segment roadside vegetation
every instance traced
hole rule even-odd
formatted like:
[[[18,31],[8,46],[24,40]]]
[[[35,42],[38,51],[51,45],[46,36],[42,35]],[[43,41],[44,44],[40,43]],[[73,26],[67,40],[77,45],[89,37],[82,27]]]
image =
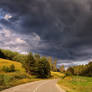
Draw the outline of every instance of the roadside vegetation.
[[[58,83],[62,89],[63,88],[66,92],[92,92],[92,62],[88,63],[90,64],[82,65],[74,66],[70,67],[66,70],[64,72],[65,76],[62,78],[61,76],[59,82]],[[63,69],[64,68],[60,68],[62,72]]]

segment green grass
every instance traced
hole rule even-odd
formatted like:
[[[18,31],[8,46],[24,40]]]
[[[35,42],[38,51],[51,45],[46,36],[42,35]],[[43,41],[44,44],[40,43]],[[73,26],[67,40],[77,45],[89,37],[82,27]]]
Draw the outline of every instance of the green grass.
[[[73,76],[71,77],[67,77],[63,79],[61,79],[58,83],[62,88],[66,90],[66,92],[92,92],[92,77],[83,77],[77,76]]]
[[[0,58],[0,90],[1,90],[12,87],[18,85],[29,82],[31,82],[36,81],[41,79],[37,79],[35,76],[31,76],[25,72],[25,69],[23,68],[21,63],[14,61],[3,59]],[[3,66],[8,67],[9,67],[13,64],[15,66],[15,70],[17,71],[13,72],[6,72],[2,70]]]

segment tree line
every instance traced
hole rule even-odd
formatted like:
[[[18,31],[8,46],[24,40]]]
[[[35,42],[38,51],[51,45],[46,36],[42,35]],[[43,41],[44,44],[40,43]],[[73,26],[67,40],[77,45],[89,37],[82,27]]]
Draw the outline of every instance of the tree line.
[[[83,76],[87,76],[92,77],[92,62],[87,63],[89,64],[84,65],[80,65],[69,67],[66,71],[66,75],[74,75]]]
[[[23,63],[25,59],[26,55],[18,53],[19,52],[14,52],[10,50],[0,49],[0,58],[2,58],[10,60],[17,61]]]
[[[51,76],[51,75],[50,71],[59,72],[66,73],[66,75],[72,75],[87,76],[92,76],[92,62],[89,63],[85,65],[80,65],[69,67],[66,71],[64,65],[61,65],[58,69],[57,66],[57,61],[59,61],[55,58],[54,60],[52,57],[47,57],[43,56],[42,58],[39,54],[32,54],[31,52],[27,54],[21,54],[17,52],[9,51],[11,50],[0,49],[0,58],[2,58],[15,61],[22,63],[24,68],[25,68],[26,72],[32,75],[36,75],[38,77],[43,78],[47,78]],[[8,69],[5,67],[4,66],[4,70],[9,70],[10,71],[14,70],[13,68],[15,67],[13,66],[9,69]]]
[[[57,64],[57,59],[54,59],[53,61],[52,57],[47,57],[43,56],[42,58],[39,54],[32,54],[31,52],[27,54],[21,54],[17,52],[9,51],[11,50],[0,49],[0,58],[2,58],[15,61],[20,62],[22,63],[24,68],[25,68],[26,72],[30,74],[31,75],[35,75],[40,78],[47,78],[51,76],[50,70],[51,71],[57,72],[58,70],[56,66]]]

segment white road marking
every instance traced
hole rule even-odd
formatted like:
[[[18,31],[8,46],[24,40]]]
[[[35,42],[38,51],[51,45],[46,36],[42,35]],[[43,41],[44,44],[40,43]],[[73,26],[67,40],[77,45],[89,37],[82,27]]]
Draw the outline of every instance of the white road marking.
[[[15,87],[15,90],[18,88],[26,86],[33,85],[40,82],[41,81],[34,81],[36,82],[28,83],[24,84],[13,87],[5,90],[1,91],[0,92],[7,92],[9,90],[13,90]],[[43,79],[42,81],[44,81]]]
[[[46,82],[41,84],[37,87],[35,89],[33,92],[37,92],[38,89],[42,86],[48,83],[49,81]]]
[[[62,89],[59,87],[60,86],[56,84],[56,87],[61,91],[59,92],[64,92],[66,91]]]

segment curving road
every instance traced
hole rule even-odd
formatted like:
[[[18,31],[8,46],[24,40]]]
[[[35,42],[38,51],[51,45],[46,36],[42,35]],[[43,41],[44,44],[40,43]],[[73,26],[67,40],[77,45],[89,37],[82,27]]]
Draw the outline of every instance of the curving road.
[[[43,81],[39,81],[25,84],[11,88],[5,90],[0,92],[64,92],[64,90],[60,89],[59,86],[57,86],[56,82],[57,84],[57,80],[41,80]]]

